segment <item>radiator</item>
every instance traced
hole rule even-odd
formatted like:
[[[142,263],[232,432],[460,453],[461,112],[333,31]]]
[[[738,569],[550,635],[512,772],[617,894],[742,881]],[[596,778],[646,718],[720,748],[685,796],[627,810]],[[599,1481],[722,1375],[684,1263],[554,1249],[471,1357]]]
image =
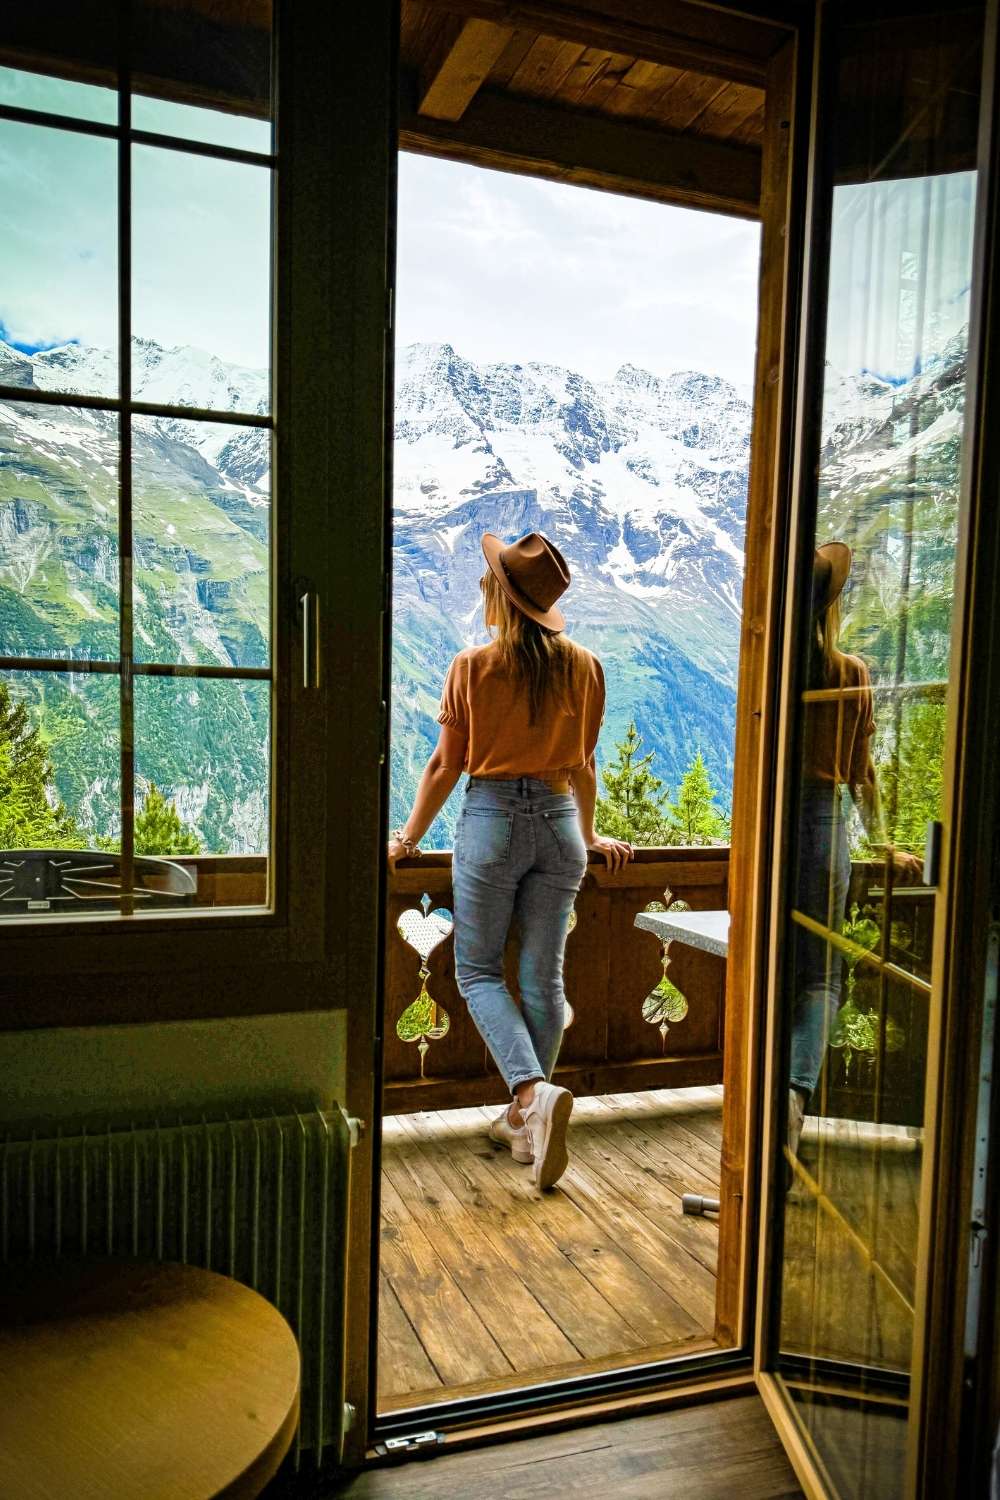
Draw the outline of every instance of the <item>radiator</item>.
[[[303,1113],[262,1113],[247,1117],[80,1131],[69,1136],[38,1128],[27,1139],[6,1139],[0,1147],[0,1261],[39,1257],[132,1257],[187,1263],[223,1273],[257,1290],[285,1316],[300,1343],[302,1367],[300,1422],[291,1458],[298,1470],[304,1450],[314,1453],[317,1466],[328,1449],[340,1453],[344,1428],[343,1337],[350,1147],[356,1138],[355,1123],[336,1109]]]

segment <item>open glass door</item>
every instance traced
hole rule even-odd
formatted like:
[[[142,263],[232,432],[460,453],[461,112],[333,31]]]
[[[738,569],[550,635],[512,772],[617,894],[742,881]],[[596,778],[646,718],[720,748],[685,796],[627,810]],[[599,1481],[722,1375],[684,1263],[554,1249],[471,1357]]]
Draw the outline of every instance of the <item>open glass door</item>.
[[[829,7],[820,43],[803,391],[799,412],[798,514],[786,679],[785,723],[772,953],[774,1011],[768,1067],[779,1119],[764,1266],[763,1392],[821,1494],[886,1499],[907,1493],[907,1451],[915,1424],[911,1387],[919,1375],[919,1327],[934,1171],[931,1149],[945,934],[941,849],[948,827],[955,689],[963,663],[957,610],[965,486],[965,423],[984,7],[895,7],[852,3]]]

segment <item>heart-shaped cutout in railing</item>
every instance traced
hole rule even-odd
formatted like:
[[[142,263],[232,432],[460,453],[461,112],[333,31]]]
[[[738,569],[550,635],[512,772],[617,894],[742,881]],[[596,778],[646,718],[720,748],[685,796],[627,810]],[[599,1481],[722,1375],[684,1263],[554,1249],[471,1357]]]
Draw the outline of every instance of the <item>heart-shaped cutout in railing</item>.
[[[412,907],[401,913],[397,923],[397,930],[402,939],[420,955],[421,959],[426,960],[432,951],[450,936],[453,929],[452,913],[443,907],[424,913]],[[425,895],[422,900],[429,906],[429,898]]]
[[[396,1024],[397,1036],[403,1041],[416,1043],[420,1056],[421,1076],[424,1075],[425,1061],[430,1042],[442,1039],[451,1027],[447,1011],[434,1000],[427,987],[429,976],[428,959],[431,952],[450,936],[454,926],[452,913],[444,908],[430,909],[430,896],[425,892],[421,899],[421,910],[409,909],[401,913],[396,924],[400,937],[420,955],[419,975],[421,986],[419,995],[400,1015]]]

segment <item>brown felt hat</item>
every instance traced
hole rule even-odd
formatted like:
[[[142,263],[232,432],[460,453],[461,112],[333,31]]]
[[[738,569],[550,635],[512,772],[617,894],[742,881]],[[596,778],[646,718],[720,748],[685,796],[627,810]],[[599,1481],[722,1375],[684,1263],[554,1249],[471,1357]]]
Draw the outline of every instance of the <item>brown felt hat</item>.
[[[843,589],[849,575],[852,561],[852,552],[848,545],[838,540],[820,545],[815,552],[813,571],[812,608],[814,616],[820,615],[838,598]]]
[[[526,616],[550,632],[561,632],[565,626],[565,619],[554,603],[565,592],[570,582],[570,572],[564,558],[555,546],[539,533],[531,532],[508,545],[495,535],[487,533],[483,536],[481,546],[487,563],[508,599]]]

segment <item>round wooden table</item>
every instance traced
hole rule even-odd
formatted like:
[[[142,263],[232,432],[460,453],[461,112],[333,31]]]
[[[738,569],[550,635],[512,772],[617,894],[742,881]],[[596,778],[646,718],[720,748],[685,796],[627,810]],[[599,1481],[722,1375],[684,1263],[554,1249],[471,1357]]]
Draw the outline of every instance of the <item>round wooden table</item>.
[[[300,1364],[296,1340],[282,1316],[257,1293],[224,1276],[187,1266],[114,1261],[78,1263],[64,1260],[5,1268],[0,1276],[0,1495],[5,1500],[203,1500],[257,1496],[276,1471],[290,1445],[298,1419]]]

